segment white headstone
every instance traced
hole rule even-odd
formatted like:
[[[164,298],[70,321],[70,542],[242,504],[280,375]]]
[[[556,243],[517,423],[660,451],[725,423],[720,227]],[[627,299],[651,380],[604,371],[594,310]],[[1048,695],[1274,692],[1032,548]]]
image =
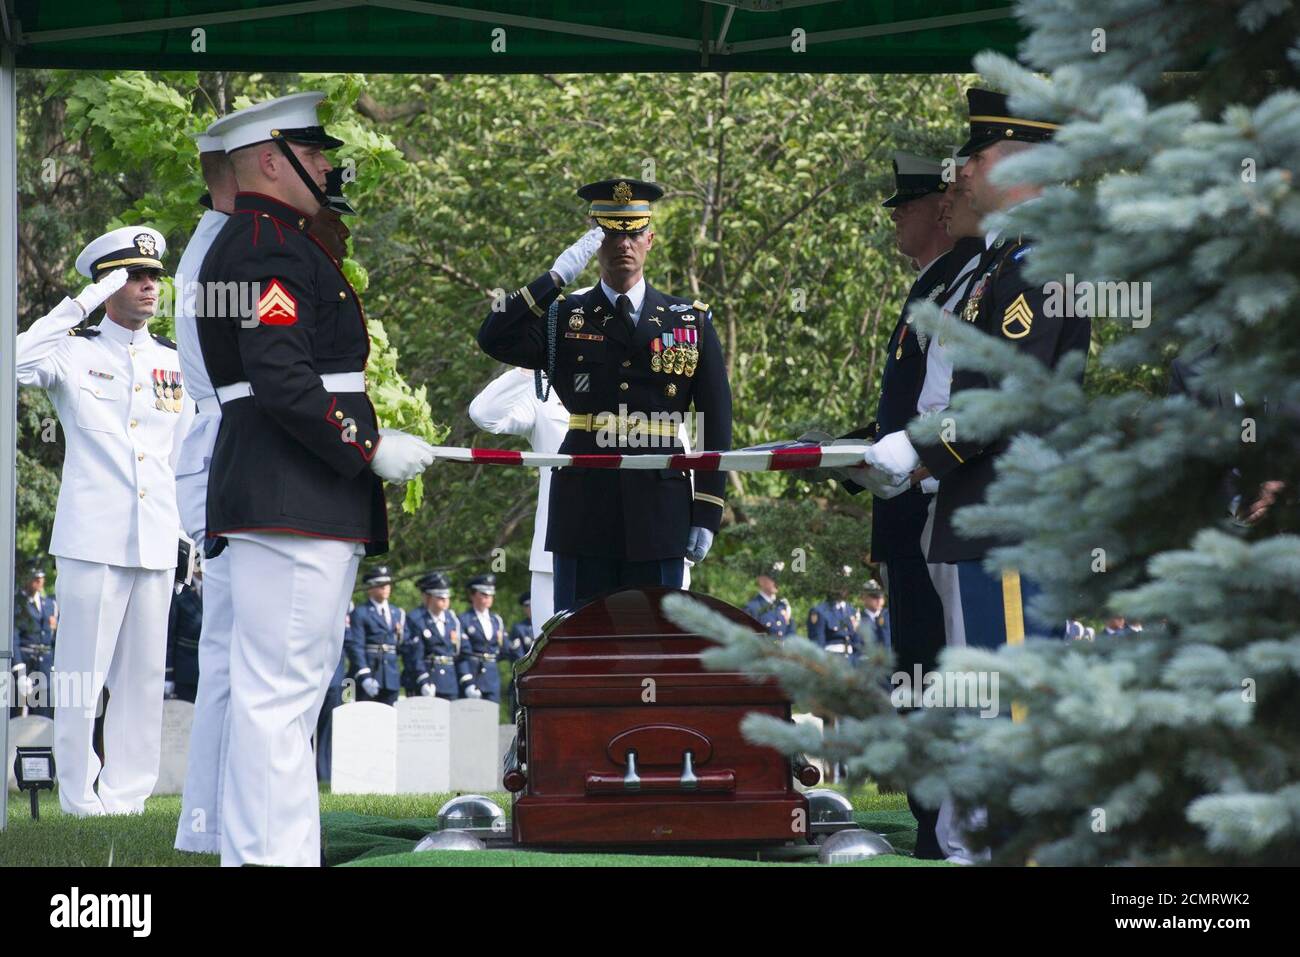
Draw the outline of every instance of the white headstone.
[[[452,791],[483,792],[496,790],[500,771],[497,766],[499,707],[495,702],[479,699],[459,699],[451,703],[451,777],[450,786]]]
[[[193,703],[179,699],[168,699],[163,702],[162,733],[159,773],[152,795],[179,794],[183,792],[186,775],[188,753],[195,708]]]
[[[17,791],[17,784],[13,769],[18,747],[52,747],[54,742],[53,729],[53,720],[49,717],[29,715],[9,719],[8,734],[8,751],[5,763],[7,771],[7,785],[10,791]]]
[[[824,722],[822,718],[812,714],[802,713],[793,713],[792,720],[797,724],[808,724],[816,726],[819,731],[824,730]],[[808,762],[819,769],[821,773],[821,782],[815,787],[821,787],[829,783],[828,769],[826,763],[822,759],[806,756]],[[796,780],[795,785],[798,790],[809,790]]]
[[[516,730],[516,725],[502,724],[498,726],[498,758],[496,772],[498,789],[504,789],[503,781],[505,756],[510,750],[515,738]]]
[[[374,701],[347,703],[334,709],[332,717],[332,763],[331,792],[337,794],[397,794],[397,712],[394,707]]]
[[[395,706],[397,714],[396,733],[397,746],[396,757],[397,778],[396,793],[442,793],[450,790],[450,776],[451,706],[447,700],[433,697],[416,696],[400,698]]]

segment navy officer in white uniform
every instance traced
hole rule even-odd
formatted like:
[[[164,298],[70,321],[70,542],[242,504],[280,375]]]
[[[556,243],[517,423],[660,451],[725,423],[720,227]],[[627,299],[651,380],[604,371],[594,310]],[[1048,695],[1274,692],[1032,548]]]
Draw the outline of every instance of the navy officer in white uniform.
[[[159,299],[165,238],[148,226],[127,226],[110,232],[89,243],[75,261],[78,272],[94,281],[74,298],[66,298],[17,338],[16,363],[19,384],[47,389],[64,431],[65,453],[61,487],[49,550],[58,563],[57,595],[62,614],[54,662],[54,732],[60,802],[64,811],[77,817],[141,812],[158,778],[167,626],[180,534],[173,467],[192,414],[175,345],[148,330]],[[92,748],[95,709],[104,688],[111,694],[103,722],[104,764]],[[107,312],[96,323],[80,326],[103,304]]]

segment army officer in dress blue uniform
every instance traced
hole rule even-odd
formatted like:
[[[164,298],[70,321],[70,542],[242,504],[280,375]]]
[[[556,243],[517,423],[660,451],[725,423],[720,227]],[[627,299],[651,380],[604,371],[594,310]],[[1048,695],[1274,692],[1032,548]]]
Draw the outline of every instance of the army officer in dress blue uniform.
[[[759,590],[747,603],[744,610],[759,622],[767,633],[778,640],[796,633],[792,618],[792,611],[789,601],[777,594],[778,587],[777,579],[784,566],[784,562],[776,562],[760,571],[756,578],[756,583]]]
[[[353,667],[353,677],[357,684],[357,701],[378,701],[385,704],[394,704],[400,692],[399,649],[404,639],[406,616],[404,610],[390,605],[388,599],[391,592],[392,580],[388,567],[381,565],[370,570],[362,578],[368,589],[368,601],[356,607],[352,613],[346,651]]]
[[[650,454],[682,449],[678,430],[693,405],[699,419],[697,450],[726,450],[731,443],[731,395],[720,343],[708,304],[665,294],[646,283],[643,266],[654,239],[651,204],[664,193],[659,186],[626,178],[589,184],[578,191],[596,225],[564,252],[549,270],[509,297],[502,311],[490,310],[477,337],[483,351],[506,363],[546,371],[571,418],[560,453]],[[693,484],[684,470],[622,470],[563,468],[552,474],[546,548],[554,554],[555,610],[571,609],[606,591],[644,585],[682,586],[686,558],[699,563],[708,551],[723,514],[726,474],[698,470]],[[586,292],[563,299],[560,290],[577,279],[594,253],[600,263],[600,281]]]
[[[450,609],[450,584],[446,574],[435,572],[423,576],[417,584],[424,596],[423,605],[411,610],[407,617],[407,638],[403,646],[403,681],[409,695],[422,695],[454,700],[460,696],[455,662],[460,643],[460,623]]]
[[[28,714],[50,717],[54,711],[48,705],[50,691],[49,678],[53,662],[53,653],[58,621],[58,608],[56,600],[44,594],[45,571],[35,565],[30,571],[24,592],[15,603],[15,621],[12,669],[19,694],[15,698],[11,712],[14,716],[20,712],[20,698],[25,697],[29,689],[38,696],[34,701],[45,701],[44,706],[28,701]],[[39,673],[42,677],[33,681],[33,677]]]
[[[505,626],[501,616],[491,611],[495,593],[495,575],[485,573],[470,580],[469,587],[472,606],[460,616],[461,642],[457,663],[458,678],[462,697],[482,698],[496,702],[500,702],[500,677],[496,662],[503,656],[505,641]]]

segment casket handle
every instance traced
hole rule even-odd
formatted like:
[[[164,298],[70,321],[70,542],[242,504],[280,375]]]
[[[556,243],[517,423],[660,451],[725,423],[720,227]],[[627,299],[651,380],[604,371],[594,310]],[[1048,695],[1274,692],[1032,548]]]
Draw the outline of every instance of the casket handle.
[[[624,790],[629,791],[636,791],[640,789],[641,784],[641,780],[637,773],[636,750],[629,750],[626,755],[626,771],[622,780]]]
[[[699,780],[694,772],[693,765],[693,753],[689,750],[685,750],[683,758],[683,767],[679,782],[680,787],[685,790],[694,790],[698,786]]]

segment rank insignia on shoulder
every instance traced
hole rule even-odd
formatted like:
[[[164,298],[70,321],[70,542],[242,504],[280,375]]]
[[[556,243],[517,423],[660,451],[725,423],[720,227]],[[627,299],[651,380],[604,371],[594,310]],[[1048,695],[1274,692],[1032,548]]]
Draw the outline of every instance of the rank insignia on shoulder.
[[[710,305],[699,300],[695,300],[692,304],[692,308],[702,313],[706,313],[709,311]]]
[[[100,335],[101,331],[98,327],[79,327],[69,330],[68,336],[92,338]]]
[[[1010,339],[1018,339],[1028,335],[1031,330],[1033,318],[1033,312],[1022,292],[1005,311],[1001,327],[1003,334]]]
[[[271,283],[263,292],[258,302],[258,316],[259,322],[271,325],[294,325],[297,320],[297,301],[277,279],[273,279]]]

